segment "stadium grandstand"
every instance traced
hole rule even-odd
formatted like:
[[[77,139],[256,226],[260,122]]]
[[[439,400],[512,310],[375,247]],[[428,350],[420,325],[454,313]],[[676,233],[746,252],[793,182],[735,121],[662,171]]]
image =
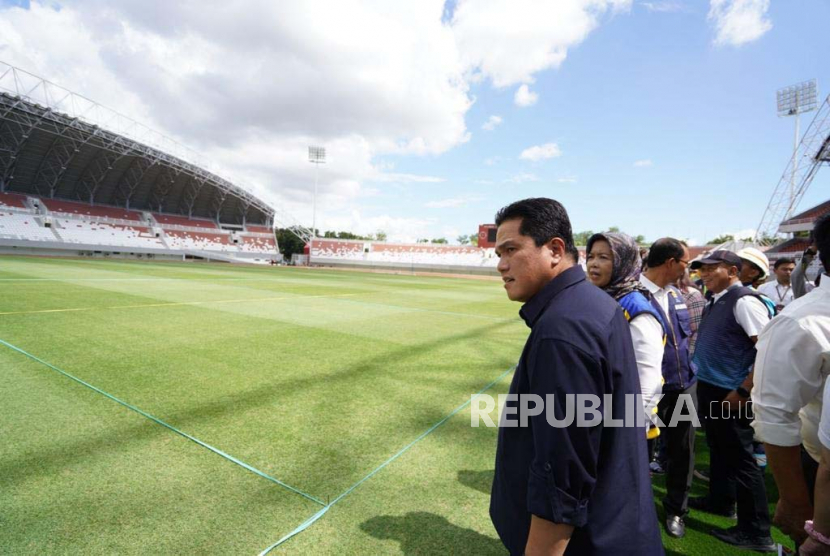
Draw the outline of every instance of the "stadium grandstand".
[[[0,253],[64,256],[104,256],[165,259],[205,259],[230,262],[270,263],[280,258],[274,234],[275,209],[246,189],[219,176],[191,151],[132,120],[76,94],[16,68],[0,63]]]
[[[471,274],[497,275],[498,258],[493,247],[460,246],[426,243],[404,244],[370,241],[327,239],[314,239],[310,255],[310,264],[336,267],[380,269],[399,269],[423,272],[441,272]],[[585,247],[579,247],[579,264],[585,265]]]
[[[471,274],[494,274],[498,260],[492,248],[481,248],[473,246],[454,246],[438,244],[398,244],[381,242],[327,239],[315,239],[312,244],[310,262],[315,265],[338,266],[357,268],[388,269],[405,269],[415,271],[464,273]]]

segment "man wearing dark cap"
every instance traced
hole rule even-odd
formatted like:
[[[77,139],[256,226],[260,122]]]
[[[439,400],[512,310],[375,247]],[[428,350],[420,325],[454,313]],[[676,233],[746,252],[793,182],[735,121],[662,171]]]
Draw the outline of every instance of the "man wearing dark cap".
[[[753,430],[747,404],[753,376],[752,369],[756,354],[755,345],[758,335],[770,319],[769,313],[758,293],[740,283],[741,259],[731,251],[719,250],[690,265],[698,270],[705,285],[713,295],[704,310],[693,360],[697,370],[699,405],[705,415],[705,428],[710,451],[710,485],[708,497],[690,500],[689,505],[693,508],[725,515],[731,515],[733,503],[737,501],[737,526],[712,532],[718,539],[737,547],[771,553],[776,549],[770,536],[770,522],[763,473],[756,463],[753,452]]]

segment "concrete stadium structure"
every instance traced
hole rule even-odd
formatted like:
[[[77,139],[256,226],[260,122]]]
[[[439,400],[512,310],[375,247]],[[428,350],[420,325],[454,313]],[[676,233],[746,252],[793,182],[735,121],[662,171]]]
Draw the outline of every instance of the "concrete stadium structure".
[[[218,176],[192,151],[136,122],[83,97],[16,68],[0,63],[0,252],[73,256],[81,255],[160,258],[205,258],[235,262],[268,262],[280,258],[273,232],[276,210],[246,189]]]

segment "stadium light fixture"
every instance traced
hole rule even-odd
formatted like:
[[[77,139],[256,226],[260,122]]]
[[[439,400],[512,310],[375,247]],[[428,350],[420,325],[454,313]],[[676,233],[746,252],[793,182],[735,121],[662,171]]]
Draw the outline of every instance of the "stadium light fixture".
[[[795,116],[795,129],[792,172],[790,182],[790,198],[789,209],[784,218],[790,218],[794,209],[794,204],[796,188],[796,179],[798,167],[799,121],[799,114],[815,110],[817,106],[817,86],[815,78],[795,85],[780,89],[776,92],[778,117]]]
[[[316,208],[318,184],[319,165],[326,163],[326,151],[324,147],[316,146],[308,146],[309,162],[315,164],[315,184],[313,200],[313,211],[312,234],[312,238],[317,237],[316,220]]]

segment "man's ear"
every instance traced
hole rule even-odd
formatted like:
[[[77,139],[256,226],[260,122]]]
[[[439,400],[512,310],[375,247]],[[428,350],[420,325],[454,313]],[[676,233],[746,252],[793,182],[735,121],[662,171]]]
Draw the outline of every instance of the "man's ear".
[[[567,254],[566,248],[563,240],[558,237],[553,237],[546,245],[546,249],[548,249],[551,255],[551,262],[554,266],[560,263]]]

